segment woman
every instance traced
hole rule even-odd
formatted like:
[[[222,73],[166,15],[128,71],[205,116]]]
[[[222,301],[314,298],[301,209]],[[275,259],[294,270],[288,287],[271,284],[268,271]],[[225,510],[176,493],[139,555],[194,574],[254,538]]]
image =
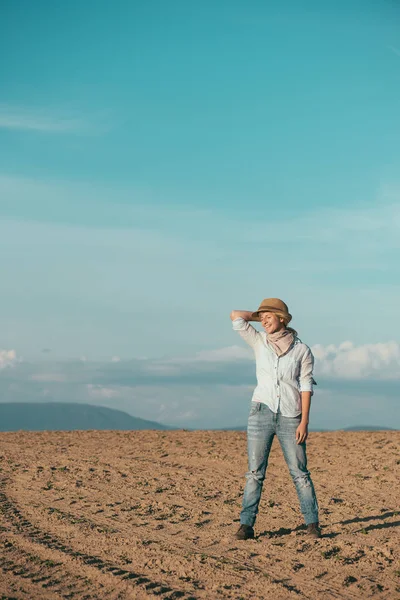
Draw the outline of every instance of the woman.
[[[308,534],[316,538],[321,537],[318,519],[318,505],[314,489],[307,466],[306,446],[311,398],[313,391],[313,369],[314,359],[310,349],[297,337],[296,331],[286,326],[292,320],[287,306],[283,301],[276,298],[264,299],[256,312],[240,311],[232,310],[231,317],[233,328],[255,350],[257,385],[253,394],[247,428],[249,470],[247,474],[240,519],[240,527],[235,538],[243,540],[254,538],[254,525],[257,514],[270,451],[275,433],[278,438],[298,495]],[[259,332],[248,322],[260,321],[265,332]]]

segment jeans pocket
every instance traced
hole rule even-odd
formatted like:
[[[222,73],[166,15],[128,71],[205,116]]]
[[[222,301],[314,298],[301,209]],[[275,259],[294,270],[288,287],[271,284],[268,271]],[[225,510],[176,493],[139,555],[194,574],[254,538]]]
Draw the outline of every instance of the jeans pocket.
[[[259,410],[259,403],[257,402],[252,402],[251,405],[249,413],[249,417],[256,415]]]

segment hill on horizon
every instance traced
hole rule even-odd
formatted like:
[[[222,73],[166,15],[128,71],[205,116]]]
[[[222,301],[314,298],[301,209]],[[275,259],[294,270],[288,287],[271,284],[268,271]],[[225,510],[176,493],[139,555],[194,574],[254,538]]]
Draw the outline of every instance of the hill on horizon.
[[[345,431],[396,431],[396,429],[390,427],[380,426],[366,425],[362,425],[360,426],[356,426],[343,428],[342,430]]]
[[[63,402],[0,402],[0,431],[4,432],[21,431],[62,431],[85,430],[174,430],[183,428],[189,431],[198,429],[191,427],[176,427],[164,425],[160,423],[139,418],[119,410],[95,405]],[[341,431],[396,431],[396,429],[382,426],[364,425],[342,428]],[[246,424],[241,426],[213,428],[200,428],[212,431],[246,431]],[[327,432],[332,430],[321,428],[310,428],[310,432]]]
[[[317,432],[340,431],[397,431],[396,429],[384,426],[372,426],[364,425],[362,426],[353,426],[344,428],[340,428],[336,430],[329,429],[323,428],[309,428],[309,432]],[[242,426],[238,426],[234,427],[224,428],[224,431],[246,431],[247,427],[244,425]]]
[[[168,430],[172,428],[159,423],[138,418],[119,410],[89,404],[46,402],[41,403],[31,402],[0,403],[0,431],[4,432],[21,431],[59,431],[82,430]]]

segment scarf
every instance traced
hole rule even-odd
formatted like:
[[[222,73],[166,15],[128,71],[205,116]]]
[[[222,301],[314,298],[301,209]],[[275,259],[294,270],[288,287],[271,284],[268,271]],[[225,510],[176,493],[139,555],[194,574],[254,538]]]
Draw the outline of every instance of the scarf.
[[[272,348],[278,356],[280,356],[288,351],[289,347],[291,346],[294,341],[294,335],[291,331],[286,329],[283,329],[280,331],[272,333],[267,336],[267,341]]]

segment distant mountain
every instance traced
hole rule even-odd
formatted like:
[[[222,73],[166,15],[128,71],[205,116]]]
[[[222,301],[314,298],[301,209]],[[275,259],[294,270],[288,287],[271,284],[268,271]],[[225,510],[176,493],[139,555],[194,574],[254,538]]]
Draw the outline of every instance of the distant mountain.
[[[349,427],[338,430],[342,431],[395,431],[397,430],[389,427],[379,426],[355,426],[353,427]],[[246,431],[248,427],[244,426],[235,426],[237,427],[224,428],[223,431]],[[335,430],[323,429],[319,428],[315,429],[313,428],[309,428],[309,432],[320,432],[337,431]]]
[[[397,430],[389,427],[381,426],[355,426],[353,427],[348,427],[343,429],[343,431],[395,431]]]
[[[86,430],[166,430],[171,428],[158,423],[137,418],[118,410],[85,404],[71,403],[0,403],[0,431],[17,431],[21,430],[32,431],[53,431]]]
[[[0,403],[0,432],[25,430],[30,431],[58,431],[81,430],[171,430],[176,429],[156,422],[140,419],[118,410],[93,405],[74,403],[62,403],[50,402],[46,403],[24,402]],[[394,429],[381,426],[356,426],[342,429],[342,431],[381,431]],[[218,429],[225,431],[246,431],[246,425]],[[310,428],[310,431],[329,431],[327,430]]]
[[[235,427],[223,428],[223,431],[247,431],[247,426],[237,426]],[[309,431],[312,432],[322,432],[329,431],[331,430],[323,429],[317,429],[309,428]]]
[[[245,425],[241,425],[243,426],[236,426],[225,428],[220,428],[224,431],[245,431],[247,430],[247,426]]]

